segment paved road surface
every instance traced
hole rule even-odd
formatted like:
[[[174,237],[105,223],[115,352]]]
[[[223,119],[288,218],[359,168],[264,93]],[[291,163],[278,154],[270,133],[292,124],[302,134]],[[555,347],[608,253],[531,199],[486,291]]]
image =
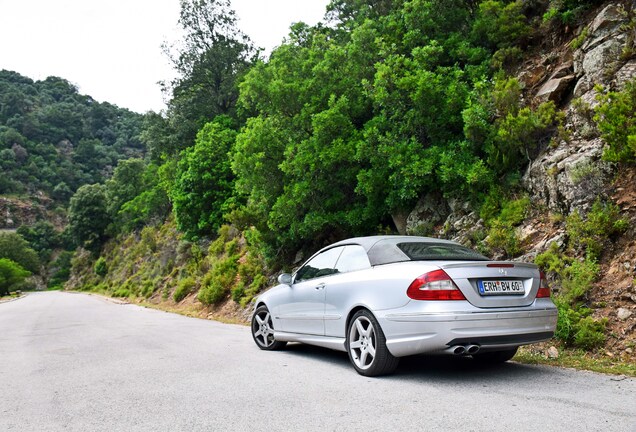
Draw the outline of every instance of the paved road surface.
[[[467,358],[454,361],[418,357],[404,361],[394,376],[372,379],[359,376],[349,364],[345,353],[293,344],[284,352],[260,352],[253,343],[248,328],[185,317],[129,305],[117,305],[99,297],[58,292],[35,293],[14,302],[0,304],[0,431],[341,431],[636,431],[636,380],[584,372],[510,363],[492,369],[478,369]]]

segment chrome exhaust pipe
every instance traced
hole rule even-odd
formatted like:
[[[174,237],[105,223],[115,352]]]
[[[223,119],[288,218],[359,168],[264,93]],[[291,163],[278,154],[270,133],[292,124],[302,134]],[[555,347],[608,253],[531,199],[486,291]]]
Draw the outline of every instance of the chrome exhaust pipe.
[[[451,348],[454,355],[462,355],[466,354],[466,349],[464,346],[460,345],[456,346]]]
[[[468,345],[466,348],[466,353],[470,355],[476,354],[480,349],[480,346],[478,345]]]

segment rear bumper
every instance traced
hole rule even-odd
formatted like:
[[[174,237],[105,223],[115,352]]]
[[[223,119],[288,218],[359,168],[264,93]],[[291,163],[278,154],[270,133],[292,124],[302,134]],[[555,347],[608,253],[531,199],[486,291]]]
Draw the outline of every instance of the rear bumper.
[[[557,308],[549,301],[541,306],[534,305],[530,307],[520,308],[513,310],[478,310],[424,312],[395,310],[376,312],[376,316],[385,334],[389,351],[396,357],[427,353],[446,353],[452,345],[479,345],[482,352],[511,348],[550,339],[554,333],[557,321]]]

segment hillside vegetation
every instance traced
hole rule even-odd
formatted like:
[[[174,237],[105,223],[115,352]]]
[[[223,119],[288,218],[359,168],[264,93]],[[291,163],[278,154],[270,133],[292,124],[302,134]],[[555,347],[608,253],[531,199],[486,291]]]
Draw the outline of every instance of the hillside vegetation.
[[[240,30],[228,0],[183,1],[180,20],[185,40],[168,48],[180,77],[164,86],[170,97],[167,112],[147,114],[139,138],[147,148],[147,157],[120,161],[110,177],[79,188],[70,200],[68,236],[77,245],[69,287],[187,308],[190,313],[239,316],[256,294],[273,282],[272,276],[281,269],[291,269],[318,247],[351,236],[384,233],[424,234],[455,239],[496,258],[536,260],[550,275],[560,312],[558,339],[562,345],[600,352],[607,348],[624,357],[634,358],[634,305],[614,297],[601,297],[604,270],[613,269],[617,242],[629,242],[635,237],[633,201],[613,192],[616,178],[632,173],[636,159],[634,109],[636,102],[634,68],[636,22],[631,2],[584,1],[332,0],[323,21],[315,26],[294,23],[287,38],[265,59]],[[595,76],[590,65],[604,62],[585,55],[607,45],[603,55],[610,58]],[[624,274],[621,295],[632,293],[634,275],[632,266]],[[615,307],[627,310],[627,318],[616,318]]]
[[[3,174],[0,178],[0,195],[26,195],[45,194],[61,205],[67,204],[70,197],[82,184],[99,183],[108,178],[119,160],[142,155],[145,148],[139,139],[143,116],[107,103],[99,103],[88,96],[81,95],[72,84],[62,78],[50,77],[42,81],[35,81],[13,72],[1,70],[0,77],[0,168]]]
[[[67,229],[67,208],[73,194],[84,185],[101,183],[110,177],[119,160],[144,156],[145,147],[140,138],[143,116],[107,103],[98,103],[89,96],[81,95],[73,85],[62,78],[50,77],[42,81],[34,81],[15,72],[1,70],[0,76],[0,194],[0,257],[8,260],[13,256],[10,263],[5,263],[3,274],[0,278],[0,292],[23,285],[23,277],[14,277],[19,274],[40,276],[34,283],[58,285],[68,277],[71,252],[76,245]],[[17,260],[10,249],[22,244],[24,238],[29,242],[27,246],[37,258],[37,262]],[[34,287],[32,280],[25,287]],[[17,229],[19,236],[12,232]]]

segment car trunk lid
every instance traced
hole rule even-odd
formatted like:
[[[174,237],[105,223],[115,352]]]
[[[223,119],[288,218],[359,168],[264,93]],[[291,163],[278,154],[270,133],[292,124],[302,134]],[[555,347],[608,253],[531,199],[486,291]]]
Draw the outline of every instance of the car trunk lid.
[[[536,265],[527,263],[500,261],[470,261],[468,262],[439,263],[440,267],[447,273],[471,304],[481,308],[497,308],[521,306],[528,306],[535,300],[540,283],[540,274]]]

